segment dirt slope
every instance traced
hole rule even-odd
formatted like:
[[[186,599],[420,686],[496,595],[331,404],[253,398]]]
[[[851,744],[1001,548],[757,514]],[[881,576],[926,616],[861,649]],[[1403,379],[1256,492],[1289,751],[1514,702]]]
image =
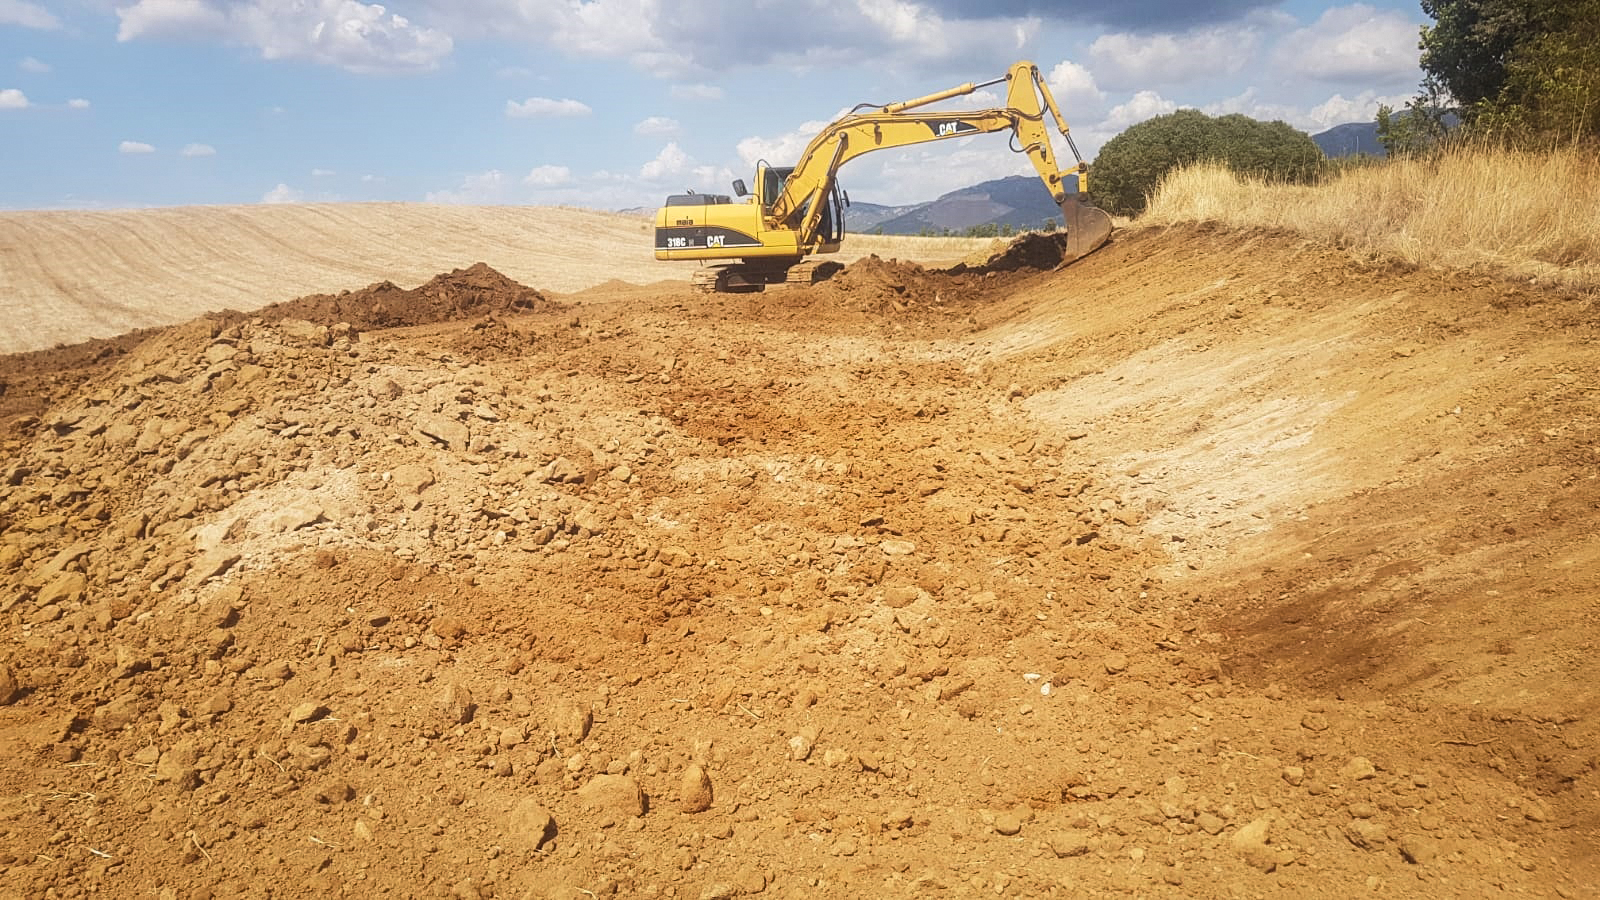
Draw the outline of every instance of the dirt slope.
[[[381,280],[414,285],[442,272],[482,260],[518,281],[551,292],[568,293],[614,280],[643,284],[665,279],[685,280],[694,263],[657,263],[649,253],[651,221],[634,216],[568,208],[431,206],[420,204],[316,204],[177,208],[123,211],[0,212],[0,309],[8,319],[0,332],[0,352],[11,353],[117,335],[131,328],[169,325],[218,309],[249,310],[309,293],[355,290]],[[913,259],[924,251],[957,259],[981,242],[857,236],[850,241],[851,253],[891,253]]]
[[[1002,268],[942,272],[871,258],[812,288],[708,299],[667,284],[592,289],[567,308],[489,269],[455,270],[415,293],[409,327],[368,331],[344,321],[394,293],[386,289],[337,307],[314,297],[289,318],[204,318],[124,345],[5,360],[13,382],[1,481],[0,884],[18,896],[893,897],[963,896],[1348,897],[1590,896],[1600,892],[1596,621],[1600,499],[1594,302],[1446,272],[1358,269],[1336,251],[1283,235],[1181,229],[1132,233],[1065,271]]]

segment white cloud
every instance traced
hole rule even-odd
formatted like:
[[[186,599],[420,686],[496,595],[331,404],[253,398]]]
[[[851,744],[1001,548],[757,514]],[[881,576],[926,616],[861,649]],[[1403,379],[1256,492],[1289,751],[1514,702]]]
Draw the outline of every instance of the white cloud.
[[[155,148],[148,143],[125,140],[118,145],[118,152],[124,154],[150,154],[155,152]]]
[[[677,175],[687,170],[692,162],[689,157],[676,142],[669,142],[654,159],[644,164],[640,170],[640,177],[649,180],[657,180],[669,175]]]
[[[347,0],[226,0],[139,0],[131,6],[116,10],[121,22],[117,36],[120,41],[154,38],[197,40],[217,39],[256,48],[266,60],[300,60],[334,66],[359,73],[433,70],[454,49],[451,37],[444,32],[419,26],[379,5]]]
[[[91,105],[89,100],[82,98],[72,98],[67,101],[68,108],[78,110],[90,108]]]
[[[669,137],[678,134],[680,130],[680,123],[676,120],[668,117],[656,116],[651,116],[637,123],[633,129],[635,134],[647,137]]]
[[[1419,77],[1419,24],[1397,10],[1379,10],[1362,3],[1330,8],[1312,25],[1288,34],[1275,50],[1273,57],[1276,64],[1297,75],[1326,81],[1368,83],[1415,83]]]
[[[23,71],[36,74],[45,74],[51,72],[52,68],[49,64],[30,56],[24,58],[19,61],[18,66]]]
[[[22,91],[18,89],[0,89],[0,110],[7,109],[20,109],[29,107],[30,102]]]
[[[669,90],[669,94],[673,99],[697,101],[714,101],[723,99],[725,93],[721,87],[703,84],[673,84]]]
[[[1399,108],[1409,98],[1409,94],[1382,95],[1370,89],[1350,98],[1338,93],[1308,109],[1288,104],[1264,102],[1258,98],[1255,89],[1251,88],[1238,95],[1202,107],[1201,111],[1211,115],[1240,113],[1262,121],[1278,120],[1312,133],[1322,131],[1336,125],[1354,122],[1370,122],[1374,120],[1378,106],[1384,104]]]
[[[369,184],[378,183],[382,183],[387,180],[382,176],[371,174],[363,174],[360,178],[360,182]]]
[[[543,165],[533,168],[523,180],[523,184],[539,188],[553,187],[569,184],[572,180],[572,175],[569,167],[556,165]]]
[[[184,146],[180,151],[181,156],[190,158],[207,157],[214,156],[216,152],[215,148],[210,145],[202,143],[191,143]]]
[[[1113,107],[1105,120],[1097,126],[1095,130],[1117,133],[1131,126],[1155,117],[1176,111],[1178,107],[1175,102],[1164,98],[1154,91],[1146,90],[1138,92],[1125,103]]]
[[[310,173],[313,178],[321,178],[330,177],[336,174],[335,171],[323,168],[313,168]]]
[[[1098,110],[1104,102],[1104,95],[1098,86],[1093,75],[1086,67],[1071,61],[1062,61],[1049,71],[1045,80],[1063,113],[1069,120],[1084,109]]]
[[[61,22],[50,12],[37,4],[20,0],[0,0],[0,26],[13,25],[44,30],[61,28]]]
[[[264,194],[260,202],[264,204],[292,204],[304,202],[305,197],[304,193],[283,183],[279,183],[278,185]]]
[[[138,0],[133,5],[117,9],[116,13],[120,21],[117,37],[118,41],[129,41],[145,37],[156,38],[190,38],[227,37],[230,30],[229,16],[205,0]]]
[[[1102,35],[1091,44],[1089,50],[1096,71],[1104,82],[1114,88],[1133,89],[1187,81],[1239,71],[1253,57],[1260,34],[1252,27],[1229,26],[1204,28],[1181,34],[1144,34],[1122,33]]]
[[[593,111],[588,105],[573,99],[555,99],[540,97],[531,97],[522,102],[506,101],[506,115],[515,118],[588,116]]]
[[[425,201],[430,203],[476,205],[504,202],[507,183],[505,176],[498,169],[466,176],[458,189],[430,192],[425,195]]]
[[[773,137],[753,136],[742,139],[736,144],[736,150],[742,162],[752,169],[758,161],[765,160],[774,165],[792,165],[796,163],[807,145],[828,123],[822,121],[806,121],[795,130]]]
[[[1304,120],[1313,130],[1320,131],[1336,125],[1354,122],[1374,122],[1379,105],[1386,105],[1397,109],[1402,108],[1412,95],[1408,94],[1379,95],[1375,91],[1367,90],[1348,100],[1341,94],[1336,94],[1310,110]]]

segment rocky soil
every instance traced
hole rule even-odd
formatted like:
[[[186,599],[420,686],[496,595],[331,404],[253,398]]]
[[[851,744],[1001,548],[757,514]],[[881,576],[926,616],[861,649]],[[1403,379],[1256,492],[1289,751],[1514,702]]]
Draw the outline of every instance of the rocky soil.
[[[23,897],[1079,897],[1600,896],[1600,478],[1600,313],[1594,300],[1458,273],[1367,266],[1291,235],[1138,231],[1061,271],[1031,243],[991,263],[938,270],[869,257],[814,287],[706,298],[675,282],[550,297],[479,264],[408,291],[386,284],[0,361],[0,895]]]

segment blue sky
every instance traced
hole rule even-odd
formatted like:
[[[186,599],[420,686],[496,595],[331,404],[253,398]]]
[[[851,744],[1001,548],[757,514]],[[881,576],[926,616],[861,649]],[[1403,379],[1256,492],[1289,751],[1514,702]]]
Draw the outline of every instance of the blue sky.
[[[1379,102],[1399,104],[1417,88],[1417,28],[1426,21],[1416,0],[1337,4],[1299,0],[1086,0],[1070,3],[1029,0],[399,0],[381,5],[340,0],[0,0],[0,209],[24,209],[343,201],[560,204],[608,209],[658,205],[665,194],[689,189],[724,192],[760,158],[786,165],[820,125],[860,102],[887,103],[1001,75],[1015,59],[1032,59],[1047,76],[1086,158],[1128,125],[1183,106],[1281,120],[1313,132],[1344,122],[1370,120]],[[855,199],[888,204],[914,203],[989,178],[1032,171],[1000,134],[874,153],[849,164],[840,177]],[[992,106],[999,95],[982,92],[952,105]]]

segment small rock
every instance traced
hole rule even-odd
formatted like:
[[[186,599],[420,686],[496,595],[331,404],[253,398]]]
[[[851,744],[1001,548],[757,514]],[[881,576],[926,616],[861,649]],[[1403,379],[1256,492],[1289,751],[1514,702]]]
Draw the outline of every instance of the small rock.
[[[545,842],[555,836],[556,824],[551,812],[532,798],[524,798],[514,807],[509,818],[510,831],[534,850],[538,850]]]
[[[1282,771],[1282,779],[1290,785],[1298,787],[1302,784],[1305,776],[1305,771],[1302,767],[1296,766],[1287,766]]]
[[[642,817],[646,810],[646,798],[638,783],[631,776],[603,774],[594,777],[578,791],[580,798],[592,810],[620,817]]]
[[[698,813],[710,808],[713,800],[712,785],[708,775],[701,766],[691,764],[684,770],[680,783],[680,803],[683,811],[689,813]]]
[[[699,900],[732,900],[737,894],[737,889],[732,883],[724,882],[711,882],[704,887],[699,895]]]
[[[468,426],[458,420],[438,415],[423,415],[416,420],[416,431],[422,435],[435,440],[452,450],[458,451],[465,449],[470,440],[470,432]]]
[[[1341,770],[1341,777],[1351,781],[1357,781],[1373,778],[1376,774],[1375,766],[1366,758],[1357,756],[1352,758]]]
[[[1356,819],[1344,825],[1343,832],[1348,840],[1354,845],[1363,849],[1371,850],[1376,849],[1387,842],[1387,829],[1383,825],[1364,819]]]
[[[1225,826],[1224,822],[1220,817],[1208,812],[1202,813],[1195,818],[1195,825],[1208,834],[1215,836],[1221,833]]]
[[[740,890],[745,894],[758,894],[763,892],[767,885],[767,878],[765,873],[758,869],[748,867],[736,876],[735,881]]]
[[[1022,817],[1014,811],[1006,811],[996,815],[994,823],[995,831],[1002,835],[1009,836],[1018,834],[1022,828]]]
[[[1065,830],[1052,833],[1045,840],[1054,854],[1059,858],[1065,858],[1083,856],[1089,852],[1089,835],[1085,832],[1077,830]]]
[[[1279,863],[1279,856],[1267,843],[1270,834],[1271,818],[1260,818],[1238,829],[1231,839],[1231,844],[1235,852],[1249,865],[1265,873],[1269,873],[1275,870]]]
[[[590,732],[593,722],[592,709],[586,704],[581,704],[568,698],[561,698],[554,703],[549,714],[549,724],[563,741],[572,744],[581,743]]]
[[[1439,851],[1437,842],[1433,839],[1426,836],[1414,834],[1406,834],[1398,838],[1396,842],[1400,853],[1407,862],[1417,865],[1430,865],[1437,861]]]
[[[13,703],[21,697],[23,692],[21,685],[14,669],[8,665],[0,664],[0,706],[9,705]]]
[[[1127,670],[1129,663],[1129,659],[1125,654],[1119,653],[1114,653],[1109,655],[1102,661],[1106,672],[1113,675],[1119,674]]]
[[[1310,731],[1319,733],[1325,731],[1329,728],[1329,723],[1326,717],[1322,713],[1309,712],[1304,714],[1301,720],[1301,726]]]
[[[463,685],[453,682],[443,687],[434,699],[434,706],[446,724],[452,725],[470,723],[476,708],[471,692]]]
[[[796,761],[804,761],[808,759],[813,749],[817,735],[815,729],[805,727],[801,732],[791,737],[788,742],[789,757]]]
[[[328,708],[314,701],[308,701],[297,705],[291,709],[288,715],[289,721],[297,724],[310,722],[322,717],[329,712]]]
[[[428,468],[415,464],[407,464],[396,467],[391,474],[390,483],[394,491],[402,496],[416,496],[435,483],[435,476]]]

